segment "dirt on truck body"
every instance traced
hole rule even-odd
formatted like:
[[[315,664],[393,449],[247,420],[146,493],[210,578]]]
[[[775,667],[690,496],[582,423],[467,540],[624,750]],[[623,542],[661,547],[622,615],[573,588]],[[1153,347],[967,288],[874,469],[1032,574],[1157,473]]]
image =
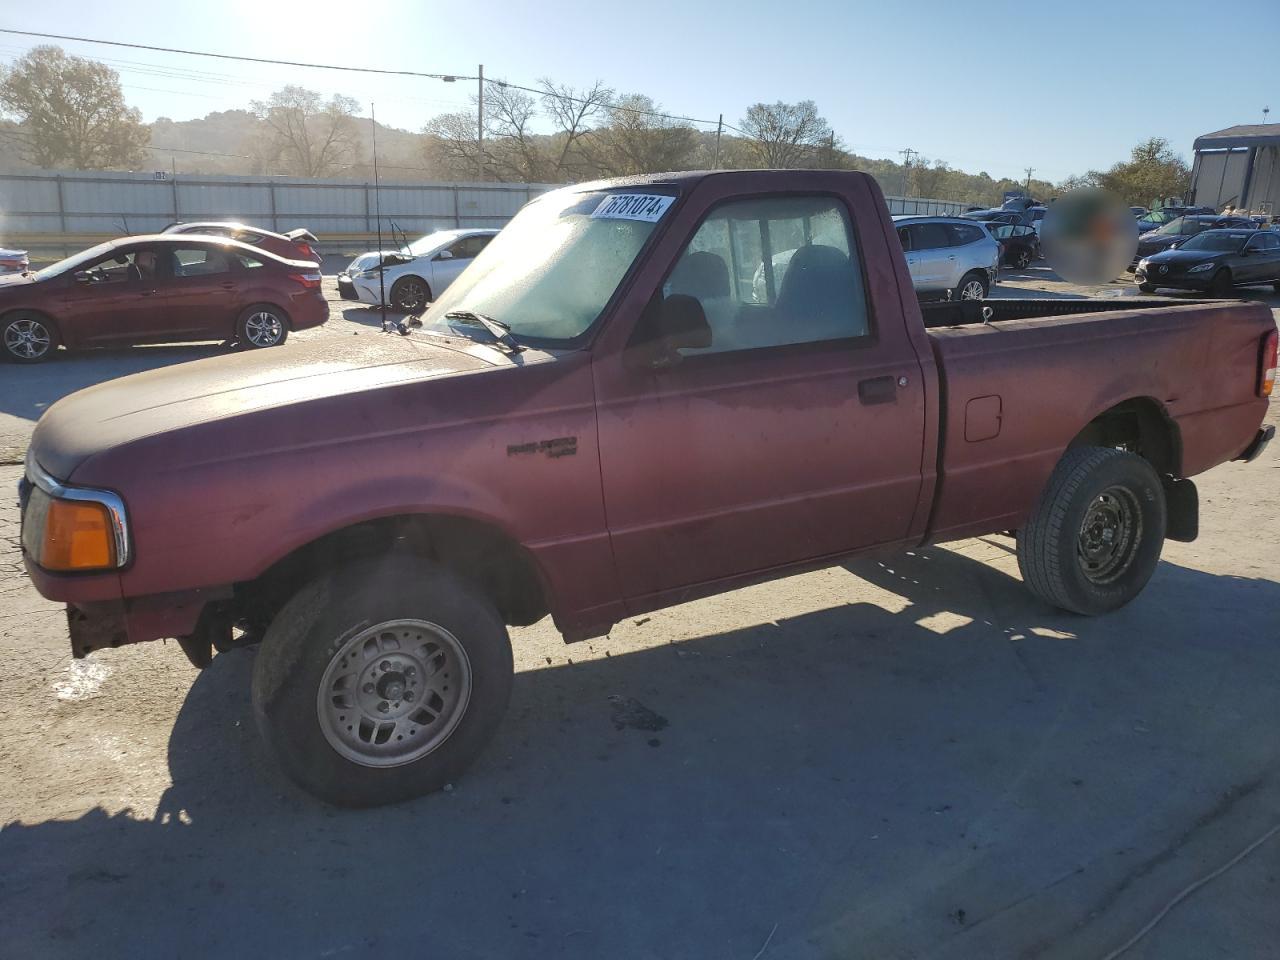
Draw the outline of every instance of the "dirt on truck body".
[[[1194,538],[1199,506],[1191,477],[1229,459],[1253,459],[1274,432],[1261,426],[1275,374],[1276,328],[1263,305],[1012,301],[920,307],[885,202],[871,177],[851,172],[758,171],[681,174],[576,185],[533,200],[428,311],[414,334],[207,360],[98,385],[56,403],[36,426],[22,489],[24,562],[40,593],[67,604],[73,653],[173,636],[198,666],[233,644],[260,642],[253,682],[254,708],[266,743],[297,783],[332,803],[368,806],[436,790],[464,770],[500,722],[511,687],[512,659],[506,628],[551,616],[568,641],[600,635],[624,617],[855,555],[1014,529],[1024,582],[1046,602],[1082,614],[1104,614],[1132,600],[1154,571],[1165,537]]]

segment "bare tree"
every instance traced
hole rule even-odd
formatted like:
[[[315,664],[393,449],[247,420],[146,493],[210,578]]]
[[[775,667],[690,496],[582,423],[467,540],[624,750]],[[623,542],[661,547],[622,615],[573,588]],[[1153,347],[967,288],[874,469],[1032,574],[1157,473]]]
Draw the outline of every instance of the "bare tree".
[[[790,104],[779,101],[772,104],[757,103],[750,107],[740,124],[746,137],[750,155],[760,167],[781,168],[811,166],[819,149],[830,144],[832,131],[828,122],[818,112],[815,102],[808,100]]]
[[[356,115],[360,105],[353,99],[338,95],[325,102],[319,93],[299,86],[289,85],[276,92],[266,101],[253,101],[251,107],[262,127],[253,149],[267,167],[278,172],[307,177],[324,177],[341,171],[361,161]]]
[[[633,94],[621,97],[608,108],[608,125],[594,131],[590,153],[593,161],[601,172],[611,177],[688,169],[698,143],[697,132],[685,122],[663,116],[658,105],[647,96]]]
[[[555,127],[553,173],[555,180],[571,179],[574,175],[593,175],[588,154],[584,150],[584,140],[593,134],[592,121],[608,118],[608,109],[614,97],[614,91],[598,81],[591,86],[580,91],[566,85],[556,85],[546,77],[538,82],[543,90],[542,101],[544,111]]]
[[[19,119],[20,129],[16,136],[23,159],[40,167],[70,166],[74,169],[138,168],[147,162],[150,131],[142,122],[139,110],[126,106],[117,73],[102,63],[66,54],[56,46],[36,46],[0,76],[0,108]]]

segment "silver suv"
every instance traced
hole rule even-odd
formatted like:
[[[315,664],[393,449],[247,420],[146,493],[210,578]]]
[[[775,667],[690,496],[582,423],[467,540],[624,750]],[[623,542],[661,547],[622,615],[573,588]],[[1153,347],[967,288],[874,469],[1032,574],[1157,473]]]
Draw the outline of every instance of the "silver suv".
[[[981,223],[960,218],[931,216],[894,216],[893,220],[905,253],[915,290],[919,299],[984,299],[997,279],[1000,246]]]

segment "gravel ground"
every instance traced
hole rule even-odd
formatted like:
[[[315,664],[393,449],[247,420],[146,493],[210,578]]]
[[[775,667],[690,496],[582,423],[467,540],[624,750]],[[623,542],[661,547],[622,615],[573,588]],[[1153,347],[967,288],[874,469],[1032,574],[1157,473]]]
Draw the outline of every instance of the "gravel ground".
[[[513,632],[518,672],[510,714],[495,743],[451,792],[368,813],[329,810],[293,789],[264,760],[248,710],[252,649],[220,656],[202,673],[190,667],[175,644],[144,644],[71,661],[61,610],[38,596],[21,573],[13,497],[0,504],[0,829],[0,955],[19,957],[382,956],[402,951],[451,957],[836,958],[1106,957],[1178,895],[1271,829],[1280,809],[1280,573],[1279,450],[1252,465],[1228,464],[1202,477],[1202,537],[1193,544],[1170,543],[1150,587],[1131,607],[1090,620],[1053,612],[1022,591],[1009,539],[994,536],[795,577],[629,620],[604,639],[567,648],[547,623]],[[1268,957],[1280,942],[1280,835],[1182,902],[1126,958]],[[95,352],[0,372],[0,460],[19,460],[35,417],[59,395],[106,378],[218,352],[212,345]],[[1124,294],[1122,284],[1085,292],[1032,269],[996,295]],[[377,335],[372,312],[336,307],[332,323],[296,338]],[[21,467],[0,465],[0,486],[12,491]]]

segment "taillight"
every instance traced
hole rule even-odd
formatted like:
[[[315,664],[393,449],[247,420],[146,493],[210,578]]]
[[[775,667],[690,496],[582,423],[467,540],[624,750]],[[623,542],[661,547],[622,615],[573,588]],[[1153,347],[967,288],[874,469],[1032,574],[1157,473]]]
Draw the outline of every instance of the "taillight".
[[[1272,330],[1263,337],[1261,344],[1259,378],[1257,392],[1260,397],[1267,397],[1271,396],[1277,377],[1278,353],[1278,342],[1280,342],[1280,332]]]
[[[303,241],[296,245],[300,255],[299,259],[320,262],[320,257],[313,247]]]
[[[294,281],[309,289],[320,288],[322,281],[322,275],[318,272],[311,272],[307,273],[292,273],[287,276]]]

